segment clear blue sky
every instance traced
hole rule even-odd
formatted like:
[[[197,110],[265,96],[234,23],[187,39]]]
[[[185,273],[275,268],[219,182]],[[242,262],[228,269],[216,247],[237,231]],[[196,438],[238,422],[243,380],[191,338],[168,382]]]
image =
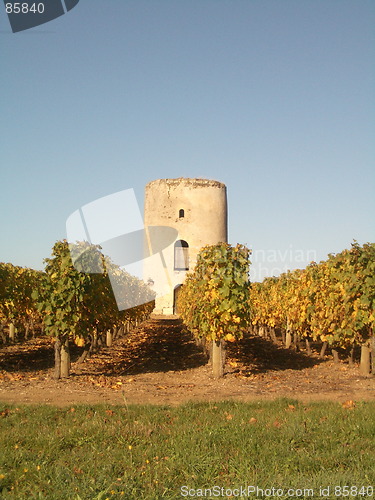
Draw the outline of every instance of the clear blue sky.
[[[141,208],[145,183],[158,178],[201,177],[220,180],[227,185],[229,208],[229,243],[244,243],[254,248],[253,280],[286,268],[304,267],[315,253],[317,261],[345,248],[356,238],[361,243],[375,240],[374,168],[375,14],[374,0],[81,0],[73,10],[54,21],[25,32],[12,33],[2,4],[0,8],[1,93],[0,98],[1,232],[0,261],[42,269],[55,241],[65,237],[65,219],[82,205],[123,189],[134,188]]]

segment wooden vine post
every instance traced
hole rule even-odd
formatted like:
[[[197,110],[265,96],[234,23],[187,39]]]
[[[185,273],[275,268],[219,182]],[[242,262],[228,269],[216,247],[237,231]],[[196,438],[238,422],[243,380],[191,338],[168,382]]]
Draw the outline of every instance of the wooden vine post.
[[[371,373],[371,351],[370,344],[371,343],[367,342],[361,345],[360,370],[360,371],[362,375],[367,376]]]
[[[60,374],[61,378],[65,378],[69,377],[70,373],[70,356],[69,343],[69,339],[67,336],[64,341],[61,347],[61,356],[60,360],[61,372]]]
[[[10,323],[9,328],[9,338],[12,343],[15,339],[15,325],[12,323]]]
[[[106,346],[111,348],[113,340],[113,335],[112,330],[108,329],[106,333]]]
[[[223,377],[224,373],[224,348],[222,340],[212,340],[212,364],[213,374],[214,378],[218,378]]]

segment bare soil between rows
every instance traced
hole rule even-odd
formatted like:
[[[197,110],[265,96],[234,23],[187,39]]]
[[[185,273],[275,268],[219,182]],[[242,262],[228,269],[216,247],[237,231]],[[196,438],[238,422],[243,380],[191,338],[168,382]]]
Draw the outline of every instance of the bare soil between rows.
[[[321,360],[316,352],[310,355],[303,351],[297,352],[259,337],[248,335],[240,341],[227,346],[225,377],[215,381],[202,350],[196,345],[192,336],[178,321],[150,321],[142,324],[129,334],[116,340],[111,348],[104,347],[83,364],[76,364],[80,351],[79,347],[73,349],[71,375],[69,379],[56,381],[53,377],[53,341],[46,336],[20,343],[0,347],[0,401],[15,404],[49,404],[63,406],[100,403],[111,404],[147,404],[176,405],[192,401],[218,401],[227,400],[250,401],[283,397],[303,401],[333,400],[343,403],[349,401],[375,400],[375,377],[364,377],[359,373],[358,365],[350,366],[346,363],[334,364],[331,355]]]

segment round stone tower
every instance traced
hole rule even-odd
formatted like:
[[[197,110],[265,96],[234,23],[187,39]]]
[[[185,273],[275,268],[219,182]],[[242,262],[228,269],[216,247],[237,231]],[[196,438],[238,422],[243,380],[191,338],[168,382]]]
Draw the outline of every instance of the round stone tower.
[[[173,243],[167,242],[164,249],[160,250],[163,245],[158,245],[159,249],[157,253],[153,255],[152,242],[148,238],[149,252],[153,257],[145,259],[144,272],[144,280],[151,284],[155,284],[156,298],[155,314],[169,315],[177,313],[176,306],[176,297],[187,272],[193,270],[198,252],[204,245],[211,245],[221,242],[227,242],[227,205],[226,186],[218,181],[202,179],[180,178],[176,179],[159,179],[146,184],[145,193],[144,224],[146,229],[156,225],[162,232],[162,227],[173,228]]]

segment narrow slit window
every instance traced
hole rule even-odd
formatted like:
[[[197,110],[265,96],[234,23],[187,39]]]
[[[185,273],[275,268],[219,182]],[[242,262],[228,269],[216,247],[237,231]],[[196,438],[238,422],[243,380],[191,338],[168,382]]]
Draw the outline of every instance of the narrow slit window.
[[[179,212],[179,218],[184,218],[184,209],[180,209]]]
[[[187,242],[183,240],[179,240],[175,242],[174,251],[174,270],[189,270],[189,247]]]

